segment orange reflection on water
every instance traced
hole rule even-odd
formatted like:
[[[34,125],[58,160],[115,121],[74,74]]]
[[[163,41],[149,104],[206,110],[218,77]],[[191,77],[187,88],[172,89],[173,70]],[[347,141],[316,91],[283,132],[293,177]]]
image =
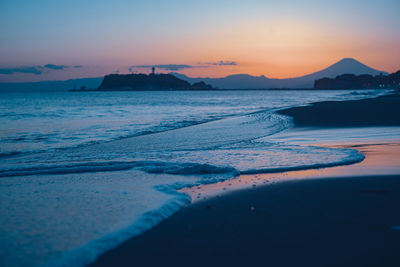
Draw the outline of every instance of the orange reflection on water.
[[[222,182],[183,189],[179,192],[183,192],[192,197],[192,203],[238,190],[256,188],[261,186],[284,181],[298,179],[309,179],[318,178],[360,176],[400,174],[400,140],[393,141],[377,144],[365,144],[331,145],[326,147],[335,147],[356,149],[367,157],[361,162],[356,164],[326,168],[305,170],[301,171],[292,171],[280,173],[272,173],[249,175],[241,175],[236,178]]]

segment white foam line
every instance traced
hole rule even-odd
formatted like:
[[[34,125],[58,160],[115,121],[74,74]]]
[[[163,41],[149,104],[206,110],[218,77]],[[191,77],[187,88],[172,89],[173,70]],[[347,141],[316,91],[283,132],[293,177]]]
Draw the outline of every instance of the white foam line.
[[[171,188],[172,186],[166,186],[162,191],[168,194],[175,195],[175,197],[171,199],[160,208],[160,209],[147,212],[140,217],[137,221],[133,222],[130,226],[115,232],[106,235],[98,239],[93,240],[87,243],[83,246],[67,252],[63,253],[62,257],[51,260],[43,266],[49,267],[58,266],[74,266],[78,267],[87,265],[94,262],[98,257],[106,251],[108,251],[116,247],[125,241],[130,239],[152,228],[162,221],[166,219],[183,207],[189,205],[191,201],[189,196],[185,194],[176,192],[176,189]]]

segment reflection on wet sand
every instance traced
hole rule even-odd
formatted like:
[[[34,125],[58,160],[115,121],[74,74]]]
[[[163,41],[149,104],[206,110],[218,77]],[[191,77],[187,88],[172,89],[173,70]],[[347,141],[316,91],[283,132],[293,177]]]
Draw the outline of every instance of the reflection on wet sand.
[[[250,189],[269,184],[288,180],[303,179],[357,176],[400,174],[400,140],[387,140],[382,143],[363,143],[333,144],[325,145],[328,147],[335,147],[356,149],[367,157],[361,162],[356,164],[350,165],[300,171],[292,171],[280,173],[271,173],[251,175],[241,175],[237,178],[213,184],[203,185],[189,188],[185,188],[180,191],[191,196],[193,202],[198,202],[213,197],[217,197],[225,193],[243,189]],[[318,146],[324,146],[319,143]]]

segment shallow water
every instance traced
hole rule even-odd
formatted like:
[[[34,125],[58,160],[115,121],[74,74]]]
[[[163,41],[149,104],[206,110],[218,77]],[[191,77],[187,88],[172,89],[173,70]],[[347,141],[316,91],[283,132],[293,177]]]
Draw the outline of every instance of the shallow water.
[[[303,137],[281,137],[292,126],[290,119],[273,113],[275,109],[307,104],[315,101],[357,99],[375,96],[386,92],[370,90],[357,93],[342,91],[263,91],[147,92],[35,93],[1,93],[0,108],[0,131],[2,160],[0,164],[0,263],[5,266],[20,265],[84,265],[95,259],[100,253],[149,228],[190,202],[190,197],[175,191],[184,187],[219,182],[245,173],[263,173],[347,164],[361,161],[364,157],[354,149],[312,147],[296,140]]]
[[[114,140],[125,137],[164,131],[202,123],[227,117],[288,106],[299,105],[322,100],[337,100],[351,98],[356,99],[381,94],[382,91],[367,90],[358,94],[352,92],[338,91],[334,92],[314,91],[310,95],[309,91],[302,92],[296,91],[202,91],[188,92],[182,91],[164,92],[160,91],[150,92],[83,92],[79,93],[61,92],[20,92],[14,93],[0,92],[0,138],[1,142],[0,155],[15,153],[46,150],[53,148],[65,148],[98,142]]]

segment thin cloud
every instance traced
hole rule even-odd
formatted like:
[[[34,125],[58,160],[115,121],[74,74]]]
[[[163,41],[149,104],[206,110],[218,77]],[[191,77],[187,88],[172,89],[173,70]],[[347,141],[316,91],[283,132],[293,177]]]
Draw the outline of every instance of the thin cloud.
[[[194,65],[182,64],[168,64],[148,65],[135,65],[131,66],[128,68],[129,72],[133,73],[135,69],[150,69],[153,67],[164,70],[169,71],[178,71],[186,69],[197,68],[208,68],[212,66],[234,66],[238,65],[237,62],[233,61],[228,61],[220,60],[222,61],[212,62],[204,62],[206,63],[198,62],[198,63]]]
[[[43,71],[42,71],[36,67],[32,66],[27,67],[9,68],[1,68],[0,70],[0,74],[10,75],[16,73],[23,73],[39,75],[43,73]]]
[[[217,66],[236,66],[238,65],[237,62],[233,61],[227,61],[219,60],[221,61],[213,62],[200,63],[198,64],[203,64]]]
[[[158,65],[137,65],[129,67],[129,71],[131,72],[136,68],[150,68],[154,67],[156,68],[165,70],[170,71],[176,71],[184,69],[192,68],[195,66],[183,64],[160,64]]]
[[[73,66],[63,65],[47,64],[45,65],[25,66],[16,67],[12,68],[0,68],[0,74],[9,75],[16,73],[20,73],[31,74],[40,75],[46,70],[51,70],[49,71],[58,70],[56,71],[64,70],[68,68],[83,68],[83,65],[75,65]]]
[[[62,70],[67,68],[70,66],[63,65],[47,64],[42,67],[45,68],[55,70]]]

